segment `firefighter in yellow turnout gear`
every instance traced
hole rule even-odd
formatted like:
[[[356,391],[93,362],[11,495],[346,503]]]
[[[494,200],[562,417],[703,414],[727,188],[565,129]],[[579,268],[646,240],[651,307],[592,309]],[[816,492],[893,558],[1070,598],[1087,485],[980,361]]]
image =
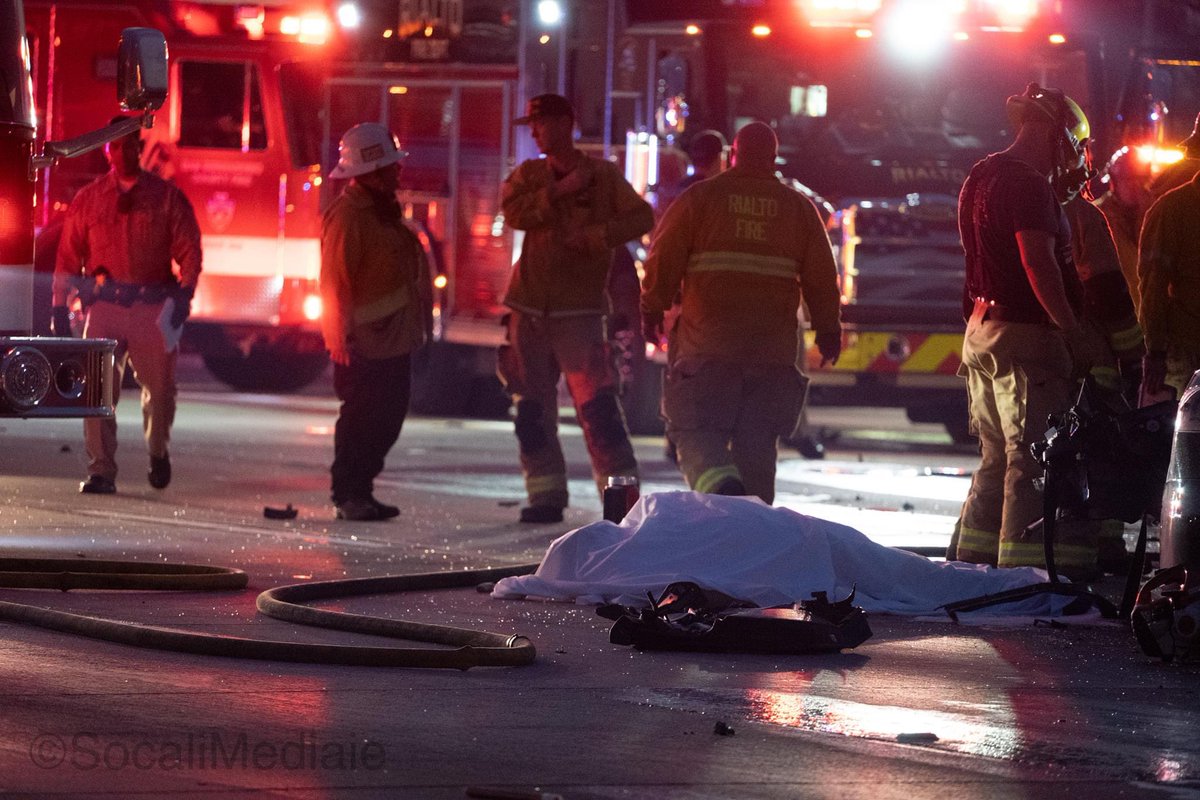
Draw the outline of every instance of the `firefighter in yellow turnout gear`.
[[[664,314],[679,292],[683,305],[668,339],[669,365],[662,404],[669,437],[677,444],[680,468],[690,488],[700,492],[755,495],[768,503],[773,502],[777,439],[793,430],[805,399],[796,365],[798,350],[798,310],[802,296],[809,309],[818,347],[825,362],[836,361],[841,347],[840,305],[836,267],[827,235],[812,201],[778,180],[773,169],[778,143],[772,128],[758,121],[742,128],[735,137],[733,168],[687,189],[672,205],[658,227],[645,269],[642,297],[643,326],[648,341],[660,340]]]
[[[498,353],[498,374],[516,405],[515,429],[529,503],[520,513],[522,523],[560,523],[569,500],[565,459],[558,436],[557,384],[563,376],[576,408],[600,494],[607,476],[637,477],[637,463],[618,399],[618,382],[605,332],[608,301],[606,286],[615,247],[646,234],[653,225],[653,211],[612,163],[589,157],[573,145],[574,109],[565,97],[548,93],[530,99],[526,115],[513,122],[526,125],[545,158],[522,162],[504,184],[502,204],[507,224],[526,233],[520,257],[503,301],[511,310],[507,323],[507,340]]]
[[[967,318],[961,373],[967,380],[971,426],[980,439],[981,459],[960,516],[947,558],[1003,566],[1045,566],[1041,530],[1031,525],[1043,516],[1043,496],[1037,483],[1043,472],[1029,448],[1044,437],[1048,414],[1065,412],[1073,401],[1077,381],[1099,360],[1102,338],[1082,323],[1086,295],[1072,256],[1071,230],[1061,205],[1065,187],[1078,188],[1079,163],[1091,129],[1080,107],[1060,92],[1031,84],[1023,95],[1008,98],[1007,111],[1019,133],[1010,148],[974,165],[959,197],[959,224],[967,260],[963,307]],[[1096,571],[1095,526],[1059,526],[1054,556],[1061,571],[1071,577],[1091,577]]]

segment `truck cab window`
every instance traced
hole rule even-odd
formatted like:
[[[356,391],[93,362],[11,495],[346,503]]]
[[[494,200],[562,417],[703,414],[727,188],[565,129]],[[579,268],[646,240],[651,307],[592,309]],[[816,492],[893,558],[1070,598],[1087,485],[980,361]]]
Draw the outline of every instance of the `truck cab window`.
[[[265,149],[267,143],[259,79],[254,65],[243,62],[182,61],[180,65],[180,126],[179,145],[185,147],[217,148],[244,151]]]

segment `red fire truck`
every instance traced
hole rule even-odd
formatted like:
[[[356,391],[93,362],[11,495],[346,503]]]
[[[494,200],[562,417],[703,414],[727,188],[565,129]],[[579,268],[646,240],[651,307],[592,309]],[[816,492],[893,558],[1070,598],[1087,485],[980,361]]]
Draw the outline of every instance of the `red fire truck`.
[[[32,336],[31,310],[34,285],[35,177],[39,171],[59,161],[88,153],[153,121],[151,112],[160,106],[167,90],[166,44],[160,32],[137,27],[120,31],[120,46],[110,54],[114,92],[104,98],[111,111],[119,106],[143,114],[99,129],[80,128],[74,137],[35,144],[39,131],[32,93],[30,55],[21,0],[0,1],[0,75],[4,100],[0,105],[0,390],[0,417],[48,418],[53,417],[110,416],[114,413],[112,384],[115,341]]]
[[[389,125],[409,151],[400,200],[438,270],[437,343],[418,366],[415,406],[452,414],[497,395],[490,350],[500,339],[498,299],[512,264],[513,237],[499,213],[500,184],[514,162],[511,122],[516,90],[515,34],[501,17],[462,19],[461,4],[443,3],[437,16],[410,15],[389,27],[375,25],[369,42],[334,24],[324,5],[234,4],[157,0],[29,0],[27,14],[37,105],[48,138],[107,122],[114,75],[107,35],[131,24],[150,25],[165,31],[171,54],[169,103],[149,138],[143,165],[174,181],[194,204],[203,234],[204,267],[183,344],[199,352],[210,371],[232,387],[245,390],[294,390],[314,379],[328,364],[319,332],[319,238],[321,210],[341,187],[326,179],[341,133],[357,122],[376,119]],[[54,169],[40,186],[39,261],[45,273],[52,269],[58,218],[77,189],[106,167],[99,159]],[[487,63],[427,61],[462,56]]]

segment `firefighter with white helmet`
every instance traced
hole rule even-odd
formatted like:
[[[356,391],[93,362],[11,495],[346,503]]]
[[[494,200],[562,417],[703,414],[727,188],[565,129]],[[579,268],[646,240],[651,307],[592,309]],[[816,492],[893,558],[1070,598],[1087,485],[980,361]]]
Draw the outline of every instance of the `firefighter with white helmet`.
[[[643,324],[648,341],[661,338],[664,314],[679,293],[682,311],[669,334],[669,366],[662,399],[668,434],[677,446],[680,469],[692,490],[708,493],[757,496],[767,503],[773,502],[778,438],[793,431],[803,404],[802,378],[796,367],[799,346],[798,311],[802,299],[807,303],[823,362],[837,361],[841,344],[840,305],[836,266],[826,231],[815,206],[807,197],[779,180],[774,171],[778,140],[770,126],[756,121],[741,128],[735,138],[733,167],[686,190],[673,204],[655,232],[652,250],[646,263],[642,297]]]
[[[323,299],[322,330],[334,368],[334,386],[341,405],[335,429],[331,495],[339,520],[381,520],[396,516],[400,509],[374,499],[373,482],[400,433],[408,408],[411,383],[411,353],[425,342],[432,327],[432,286],[427,261],[417,237],[404,224],[396,195],[402,159],[407,155],[389,130],[381,124],[370,122],[353,126],[341,139],[338,164],[330,171],[330,178],[351,180],[325,213],[322,224],[320,285]]]
[[[1048,415],[1066,411],[1072,403],[1076,383],[1098,360],[1097,339],[1083,326],[1084,290],[1073,260],[1070,228],[1061,204],[1079,184],[1079,171],[1090,128],[1082,109],[1062,92],[1030,84],[1023,95],[1010,97],[1005,108],[1018,133],[1011,147],[987,157],[972,168],[959,197],[959,228],[966,256],[964,312],[967,322],[960,372],[967,381],[971,427],[980,440],[981,461],[962,509],[948,554],[950,559],[1008,567],[1046,564],[1040,528],[1031,525],[1043,516],[1043,500],[1038,482],[1043,473],[1029,446],[1044,437]],[[1062,573],[1074,578],[1091,578],[1096,572],[1095,527],[1059,525],[1055,553],[1056,562]]]

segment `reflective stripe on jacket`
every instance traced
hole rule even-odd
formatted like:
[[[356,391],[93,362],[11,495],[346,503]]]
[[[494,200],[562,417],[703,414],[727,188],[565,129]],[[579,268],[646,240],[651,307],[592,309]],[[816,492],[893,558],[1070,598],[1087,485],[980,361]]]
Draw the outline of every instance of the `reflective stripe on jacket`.
[[[826,231],[815,206],[807,197],[782,183],[775,175],[735,167],[689,188],[673,203],[655,233],[652,250],[646,263],[641,307],[650,315],[665,312],[682,289],[682,312],[672,337],[673,357],[701,356],[752,363],[795,364],[798,350],[798,310],[802,297],[808,307],[811,327],[819,333],[840,331],[840,302],[836,266]]]
[[[425,340],[430,321],[432,291],[427,261],[417,238],[401,221],[398,208],[394,220],[386,220],[365,188],[351,183],[325,212],[322,229],[320,287],[323,300],[322,331],[326,345],[330,350],[352,348],[357,354],[369,358],[384,358],[402,355],[419,347]]]

